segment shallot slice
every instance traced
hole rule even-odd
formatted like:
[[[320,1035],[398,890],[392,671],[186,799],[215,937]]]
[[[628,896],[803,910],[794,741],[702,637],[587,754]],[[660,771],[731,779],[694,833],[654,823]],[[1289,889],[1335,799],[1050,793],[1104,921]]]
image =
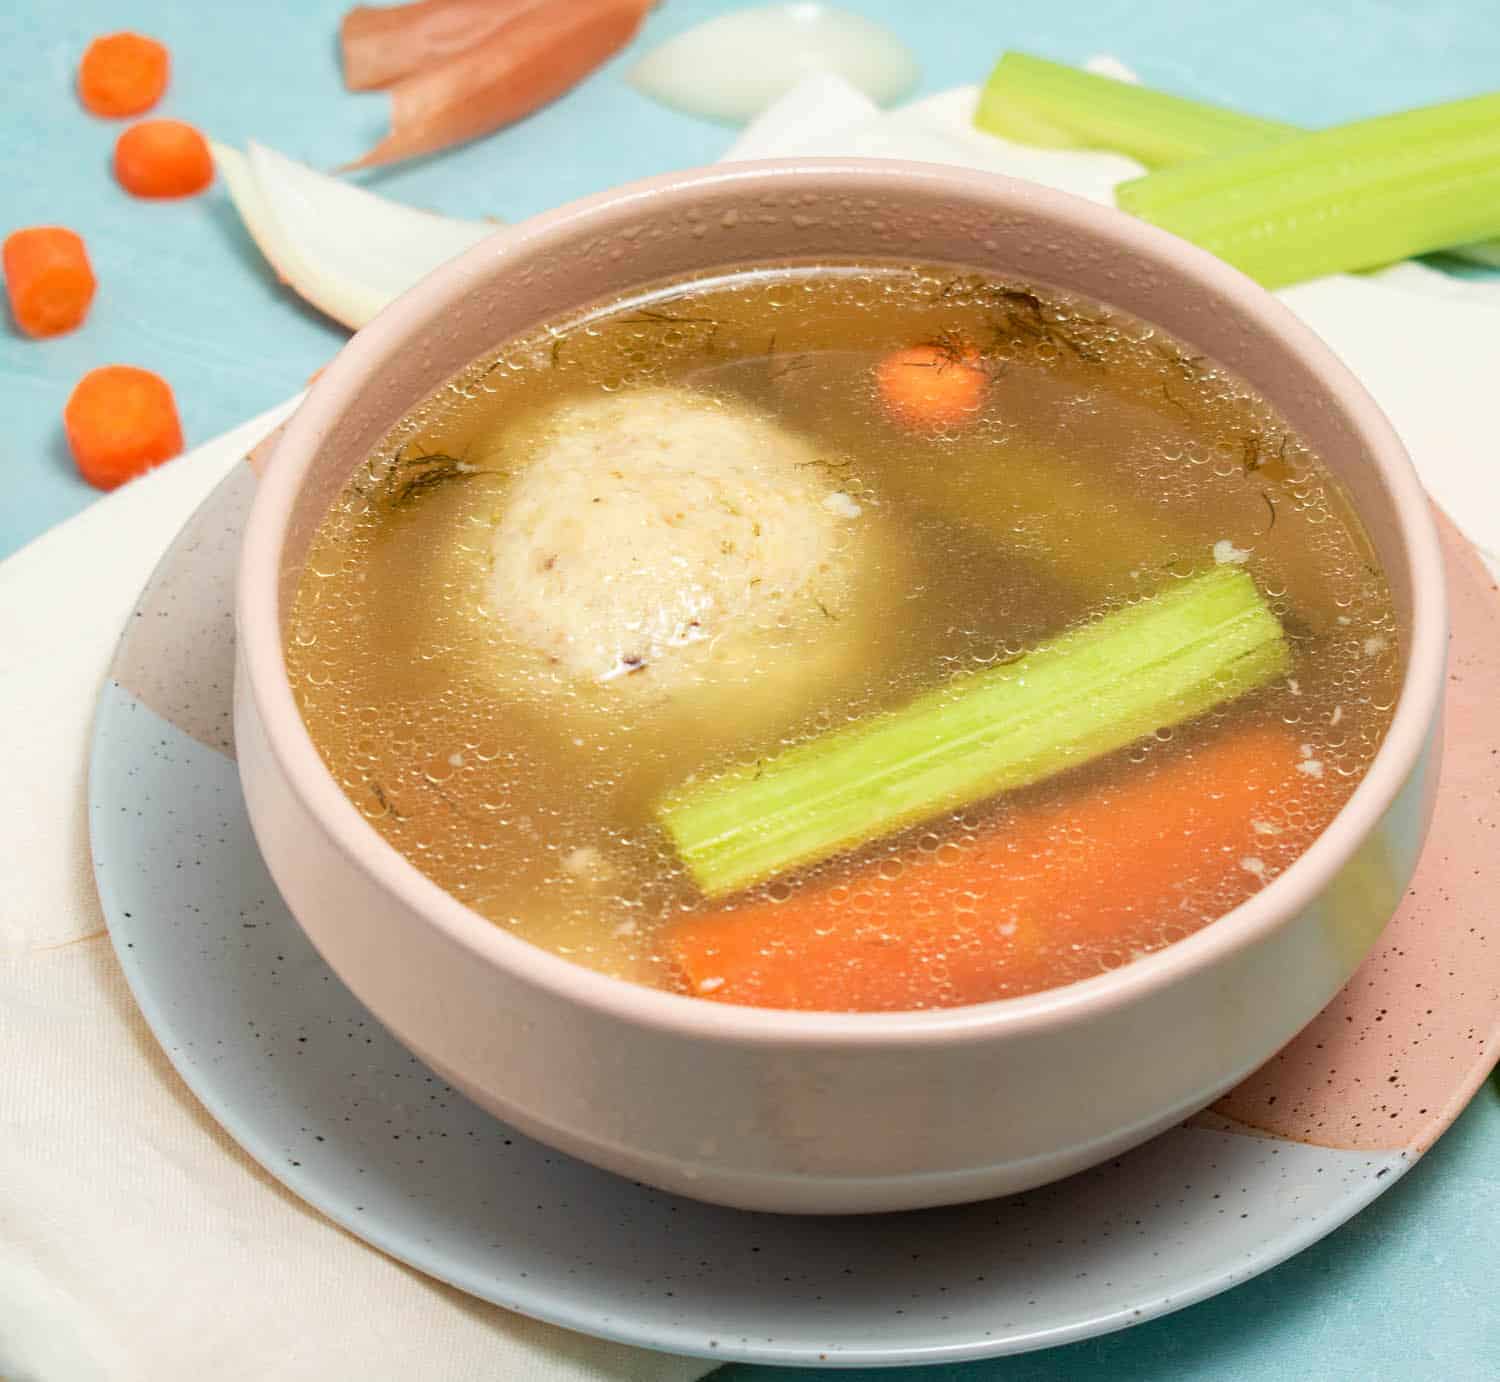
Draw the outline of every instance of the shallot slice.
[[[417,0],[413,3],[390,6],[357,6],[345,15],[339,29],[345,84],[350,90],[368,90],[387,87],[400,78],[454,56],[477,44],[519,13],[552,0]]]
[[[391,133],[349,167],[377,166],[437,151],[480,136],[521,118],[567,92],[631,39],[654,0],[552,0],[515,13],[469,51],[397,81],[390,89],[392,100]]]
[[[813,72],[838,74],[880,106],[902,97],[916,81],[918,67],[907,48],[888,30],[857,14],[820,3],[786,3],[732,11],[683,32],[649,53],[630,73],[628,79],[643,94],[691,115],[740,124],[759,114]]]
[[[450,218],[408,207],[316,171],[252,141],[247,154],[220,144],[211,145],[217,165],[246,228],[281,280],[318,309],[352,329],[358,329],[407,288],[441,264],[500,229],[495,223]]]

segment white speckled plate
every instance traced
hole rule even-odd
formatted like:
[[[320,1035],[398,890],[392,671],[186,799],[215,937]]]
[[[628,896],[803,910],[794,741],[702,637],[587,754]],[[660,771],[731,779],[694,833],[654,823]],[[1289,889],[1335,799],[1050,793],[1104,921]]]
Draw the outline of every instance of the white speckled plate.
[[[840,1219],[761,1216],[680,1200],[590,1168],[523,1137],[457,1097],[379,1026],[321,962],[278,897],[249,833],[231,750],[232,567],[254,480],[241,466],[198,511],[160,565],[125,633],[98,711],[91,774],[91,820],[98,882],[113,941],[142,1011],[180,1073],[233,1137],[293,1191],[375,1246],[474,1295],[569,1327],[663,1350],[712,1358],[844,1366],[949,1361],[1035,1349],[1115,1329],[1217,1293],[1312,1243],[1387,1188],[1456,1115],[1500,1050],[1500,955],[1485,944],[1484,904],[1500,882],[1493,832],[1500,817],[1494,760],[1500,667],[1500,609],[1488,577],[1450,527],[1446,528],[1459,650],[1450,696],[1450,745],[1436,831],[1407,904],[1347,991],[1285,1051],[1209,1113],[1111,1164],[1024,1196],[920,1213]]]

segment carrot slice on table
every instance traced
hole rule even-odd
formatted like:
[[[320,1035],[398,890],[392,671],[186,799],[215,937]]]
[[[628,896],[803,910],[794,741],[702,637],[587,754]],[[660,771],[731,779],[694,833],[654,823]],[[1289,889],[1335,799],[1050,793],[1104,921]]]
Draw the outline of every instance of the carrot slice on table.
[[[988,381],[977,351],[970,347],[955,347],[941,343],[929,343],[898,350],[880,360],[875,368],[877,390],[886,415],[897,424],[913,431],[938,431],[963,425],[975,417],[984,399]]]
[[[83,477],[96,487],[108,490],[179,454],[185,445],[173,393],[165,380],[150,371],[130,366],[114,365],[91,370],[76,386],[64,409],[64,425],[71,453]]]
[[[344,16],[339,30],[345,83],[351,91],[384,88],[402,77],[455,56],[476,45],[521,12],[554,0],[417,0],[413,3],[390,6],[357,6]]]
[[[864,866],[836,883],[814,885],[782,902],[758,902],[688,918],[668,932],[669,949],[686,991],[719,1001],[757,1006],[838,1011],[883,1011],[973,1003],[1033,991],[1049,984],[1045,951],[1108,941],[1133,923],[1166,919],[1180,900],[1264,849],[1254,823],[1297,783],[1298,745],[1284,730],[1257,728],[1146,764],[1133,779],[1110,791],[1084,785],[1064,800],[998,826],[965,850],[949,844],[894,874],[888,862]]]
[[[469,51],[401,79],[392,86],[392,132],[349,167],[377,166],[440,150],[491,132],[526,116],[576,85],[633,37],[654,0],[569,0],[521,9]]]
[[[15,231],[6,238],[0,254],[10,306],[16,325],[29,336],[46,337],[68,332],[81,324],[87,314],[97,286],[83,240],[74,231],[58,226],[36,226]]]
[[[132,32],[119,32],[94,39],[85,51],[78,71],[77,88],[82,103],[91,113],[106,117],[128,116],[142,113],[154,106],[164,93],[168,82],[170,62],[168,50],[157,40]]]
[[[157,199],[185,197],[202,191],[212,183],[214,167],[208,144],[201,133],[191,125],[176,120],[158,119],[141,122],[124,131],[117,140],[114,157],[114,168],[117,179],[125,190],[138,197]]]

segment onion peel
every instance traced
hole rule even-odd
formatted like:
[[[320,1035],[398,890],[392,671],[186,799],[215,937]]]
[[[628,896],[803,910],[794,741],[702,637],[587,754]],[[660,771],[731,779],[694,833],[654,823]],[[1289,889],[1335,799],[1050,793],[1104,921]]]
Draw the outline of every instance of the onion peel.
[[[213,143],[212,153],[247,230],[279,278],[313,306],[348,327],[358,329],[421,277],[498,230],[496,223],[451,218],[409,207],[319,172],[253,141],[245,152]]]
[[[633,38],[654,0],[567,0],[520,9],[471,48],[428,69],[414,72],[391,85],[391,132],[348,168],[374,167],[446,149],[515,122],[566,93]]]
[[[340,26],[340,44],[345,84],[351,91],[381,89],[418,70],[457,55],[477,44],[519,13],[552,0],[417,0],[413,3],[390,6],[357,6],[345,14]]]

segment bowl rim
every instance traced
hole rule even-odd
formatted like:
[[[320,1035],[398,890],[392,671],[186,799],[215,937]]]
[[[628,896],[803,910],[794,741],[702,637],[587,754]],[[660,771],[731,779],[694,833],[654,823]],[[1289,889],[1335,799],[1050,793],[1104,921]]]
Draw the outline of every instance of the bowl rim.
[[[964,1043],[1034,1035],[1130,1006],[1269,936],[1310,905],[1380,820],[1416,768],[1440,716],[1446,664],[1447,616],[1442,556],[1426,496],[1401,439],[1365,387],[1308,326],[1258,284],[1208,252],[1112,208],[996,173],[894,159],[787,158],[716,165],[655,176],[584,198],[517,224],[443,265],[389,305],[338,352],[287,425],[257,492],[245,530],[235,601],[240,668],[269,750],[292,792],[354,868],[453,944],[535,989],[634,1026],[717,1044],[842,1049]],[[495,926],[428,878],[382,837],[342,792],[317,752],[293,699],[282,651],[278,608],[282,548],[294,503],[323,439],[358,396],[363,377],[409,337],[458,305],[472,286],[582,223],[619,221],[685,204],[711,188],[779,190],[799,180],[840,184],[852,195],[907,186],[917,197],[983,199],[996,211],[1023,205],[1075,233],[1141,256],[1204,295],[1225,300],[1278,338],[1286,352],[1342,411],[1393,501],[1412,599],[1410,651],[1391,725],[1365,776],[1341,810],[1307,850],[1253,897],[1182,940],[1109,972],[1039,993],[950,1008],[871,1013],[811,1012],[709,1002],[598,973]]]

